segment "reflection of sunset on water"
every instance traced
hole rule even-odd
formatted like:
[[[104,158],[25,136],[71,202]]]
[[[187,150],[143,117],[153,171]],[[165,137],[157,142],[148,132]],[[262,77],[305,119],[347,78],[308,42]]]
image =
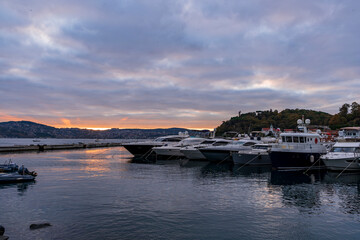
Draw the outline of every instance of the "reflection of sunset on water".
[[[106,154],[107,152],[111,150],[112,149],[85,149],[84,152],[85,158],[83,159],[79,159],[80,162],[82,166],[79,170],[85,171],[91,173],[92,177],[104,175],[104,173],[110,172],[111,170],[111,162],[107,160],[107,159],[111,158],[112,154]]]

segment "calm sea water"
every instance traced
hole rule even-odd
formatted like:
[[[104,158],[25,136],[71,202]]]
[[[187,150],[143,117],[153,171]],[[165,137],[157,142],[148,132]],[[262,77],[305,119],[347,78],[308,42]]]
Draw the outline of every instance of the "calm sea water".
[[[286,172],[271,172],[270,168],[233,167],[229,165],[219,165],[202,162],[189,162],[183,166],[177,161],[164,161],[153,164],[132,163],[130,154],[122,147],[114,148],[86,149],[66,151],[53,151],[37,153],[0,154],[0,163],[10,158],[15,162],[38,172],[37,182],[29,183],[0,185],[0,224],[6,228],[6,235],[13,239],[211,239],[360,239],[360,174],[345,174],[336,179],[337,173],[328,172],[305,175]],[[53,226],[36,230],[29,230],[30,223],[50,222]]]

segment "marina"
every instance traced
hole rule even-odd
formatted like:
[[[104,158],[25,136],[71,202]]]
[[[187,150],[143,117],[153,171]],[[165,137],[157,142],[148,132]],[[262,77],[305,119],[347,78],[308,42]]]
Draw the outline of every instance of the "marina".
[[[277,238],[287,239],[293,236],[309,239],[338,239],[342,237],[353,240],[359,235],[360,219],[359,203],[360,187],[359,143],[345,138],[347,129],[337,138],[337,142],[325,142],[319,131],[308,133],[307,126],[310,121],[298,120],[298,127],[302,132],[281,133],[278,138],[240,135],[229,139],[192,137],[185,133],[160,137],[154,140],[74,139],[35,139],[44,148],[32,151],[3,151],[0,156],[4,163],[0,165],[0,201],[4,203],[0,207],[0,221],[8,230],[7,236],[16,239],[67,239],[117,239],[119,235],[124,239],[144,238],[157,239],[226,239],[242,238],[251,239]],[[21,143],[30,142],[26,139],[0,140],[0,148],[11,148],[10,142]],[[305,224],[306,228],[298,228],[298,223]],[[333,222],[324,222],[330,215]],[[18,222],[19,207],[22,221]],[[31,231],[37,228],[46,227],[40,231]],[[338,233],[345,228],[347,233]]]
[[[153,163],[134,163],[132,154],[122,147],[80,149],[38,152],[8,153],[0,155],[1,159],[11,159],[16,163],[37,171],[38,175],[35,181],[13,184],[0,184],[0,222],[6,229],[6,235],[13,239],[117,239],[143,239],[267,239],[271,238],[286,239],[292,238],[303,239],[358,239],[360,224],[359,198],[360,190],[360,175],[356,173],[345,173],[338,177],[338,172],[316,171],[310,173],[273,171],[270,166],[259,167],[249,166],[240,168],[229,163],[218,164],[201,161],[190,161],[182,167],[178,161],[166,160]],[[38,222],[48,222],[52,226],[39,230],[30,231],[29,226]]]
[[[345,1],[326,0],[318,1],[130,1],[57,1],[31,0],[22,5],[20,1],[0,0],[1,32],[0,39],[1,103],[0,126],[0,240],[66,239],[85,240],[163,240],[268,240],[317,240],[360,239],[360,45],[359,16],[360,1],[351,0]]]

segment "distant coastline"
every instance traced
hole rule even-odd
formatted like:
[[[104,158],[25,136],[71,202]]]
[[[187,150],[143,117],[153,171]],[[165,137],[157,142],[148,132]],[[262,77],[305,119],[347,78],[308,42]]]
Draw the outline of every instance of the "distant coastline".
[[[177,134],[180,132],[188,131],[190,136],[206,136],[209,134],[209,130],[194,130],[182,128],[154,129],[122,129],[114,128],[106,130],[96,130],[73,128],[57,128],[29,121],[9,121],[9,122],[0,122],[0,138],[47,138],[70,139],[140,139],[155,138],[160,136]]]

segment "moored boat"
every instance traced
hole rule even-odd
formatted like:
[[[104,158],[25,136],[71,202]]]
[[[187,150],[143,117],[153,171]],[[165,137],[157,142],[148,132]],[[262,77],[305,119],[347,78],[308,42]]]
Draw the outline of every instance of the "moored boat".
[[[320,134],[316,133],[308,132],[306,125],[310,124],[310,120],[307,119],[306,121],[300,119],[296,122],[299,124],[298,128],[303,130],[303,132],[288,133],[284,133],[280,134],[281,139],[281,143],[275,144],[273,145],[269,154],[273,168],[277,170],[302,170],[310,168],[314,169],[323,168],[325,167],[323,163],[320,158],[321,155],[326,154],[327,150],[327,145],[321,142],[321,138]]]
[[[336,170],[340,171],[344,170],[349,171],[360,171],[360,142],[337,142],[333,147],[330,152],[326,154],[321,156],[321,159],[329,170]]]
[[[7,163],[5,160],[4,164],[0,164],[0,172],[13,172],[18,170],[19,166],[11,161],[11,158]]]
[[[269,155],[269,150],[271,149],[271,145],[267,144],[255,144],[251,149],[247,150],[241,150],[237,152],[232,153],[232,157],[234,164],[249,165],[271,165],[271,161]]]
[[[157,156],[176,157],[176,158],[180,157],[184,157],[184,154],[179,150],[184,147],[192,146],[200,144],[208,139],[202,138],[189,137],[181,141],[177,144],[173,145],[167,145],[158,147],[154,147],[152,148],[153,150],[157,155]]]
[[[171,135],[167,136],[159,137],[154,140],[144,141],[138,142],[124,143],[122,146],[133,155],[136,157],[146,157],[152,153],[152,148],[167,145],[174,145],[178,143],[182,140],[189,137],[189,136],[186,131],[185,133],[180,133],[177,135]]]
[[[232,153],[240,151],[240,150],[251,149],[252,146],[258,143],[262,143],[261,141],[250,139],[242,139],[240,140],[236,140],[231,143],[224,146],[211,146],[199,149],[200,151],[205,157],[208,161],[215,162],[233,162],[232,157]]]
[[[210,146],[224,146],[232,142],[233,142],[233,140],[218,138],[211,138],[213,139],[208,139],[200,144],[192,146],[181,147],[180,152],[182,152],[187,159],[194,160],[204,160],[206,159],[204,155],[201,153],[200,149]]]
[[[20,174],[17,172],[13,172],[15,173],[0,173],[0,183],[6,183],[23,182],[36,180],[35,179],[36,176],[25,174]]]

